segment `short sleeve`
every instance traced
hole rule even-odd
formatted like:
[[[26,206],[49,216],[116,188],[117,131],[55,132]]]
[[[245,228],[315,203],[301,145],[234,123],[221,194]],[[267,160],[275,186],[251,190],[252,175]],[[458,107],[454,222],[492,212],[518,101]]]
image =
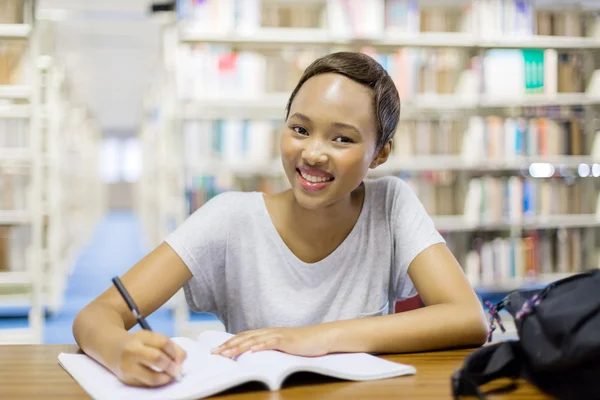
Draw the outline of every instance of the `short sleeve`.
[[[213,197],[193,213],[179,226],[165,238],[165,242],[178,254],[193,275],[189,282],[185,285],[184,290],[188,304],[194,311],[203,312],[214,312],[216,308],[216,301],[215,292],[222,277],[225,261],[228,237],[228,229],[232,206],[235,201],[235,194],[227,192]]]
[[[413,284],[408,274],[408,269],[413,260],[424,250],[437,243],[445,243],[444,238],[437,230],[432,219],[411,187],[403,180],[396,178],[396,183],[394,205],[391,217],[392,228],[394,239],[394,262],[393,269],[395,277],[394,282],[395,299],[399,300],[411,297],[417,294]]]

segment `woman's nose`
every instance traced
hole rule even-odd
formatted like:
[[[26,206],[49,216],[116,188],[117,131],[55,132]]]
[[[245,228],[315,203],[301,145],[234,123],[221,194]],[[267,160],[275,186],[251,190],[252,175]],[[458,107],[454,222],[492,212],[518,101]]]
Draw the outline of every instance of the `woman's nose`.
[[[311,165],[322,164],[327,162],[328,158],[326,154],[326,150],[324,144],[319,140],[312,140],[308,145],[303,152],[303,158],[307,164]]]

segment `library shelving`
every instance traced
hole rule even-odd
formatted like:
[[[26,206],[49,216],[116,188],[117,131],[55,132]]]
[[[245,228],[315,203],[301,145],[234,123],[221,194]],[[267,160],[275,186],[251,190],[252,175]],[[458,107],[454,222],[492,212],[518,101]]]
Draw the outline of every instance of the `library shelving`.
[[[54,313],[59,311],[62,306],[67,277],[71,273],[76,259],[83,247],[91,239],[91,235],[105,208],[103,186],[100,179],[99,158],[101,134],[100,126],[86,108],[73,102],[64,67],[56,60],[51,57],[46,57],[47,68],[43,69],[46,94],[47,123],[44,127],[44,151],[43,187],[46,218],[44,229],[45,273],[46,278],[43,290],[44,305],[47,311]]]
[[[210,197],[227,190],[272,191],[287,187],[278,152],[278,137],[287,100],[300,75],[312,60],[335,50],[354,50],[369,54],[384,66],[398,87],[402,104],[401,119],[390,160],[368,174],[373,176],[398,175],[411,184],[479,292],[509,290],[528,284],[540,284],[567,274],[600,266],[596,231],[600,224],[600,137],[597,116],[600,109],[600,18],[596,12],[600,5],[566,2],[479,0],[468,1],[416,0],[313,1],[253,0],[244,2],[179,0],[177,4],[174,23],[164,28],[162,77],[152,89],[146,104],[147,117],[140,134],[148,161],[144,174],[143,218],[151,229],[154,246]],[[179,323],[185,323],[184,305]]]
[[[77,252],[86,241],[103,208],[98,159],[99,149],[99,127],[85,109],[73,102],[64,71],[52,50],[51,30],[47,22],[33,18],[35,1],[8,0],[0,4],[0,20],[14,12],[13,22],[0,25],[0,316],[28,316],[28,328],[0,330],[0,343],[42,343],[44,314],[59,311],[63,301],[65,282]]]
[[[43,222],[41,179],[42,163],[41,130],[41,92],[40,72],[36,64],[39,53],[39,38],[36,34],[33,15],[34,1],[5,1],[0,6],[2,16],[0,26],[0,307],[17,307],[25,300],[28,306],[28,328],[0,330],[0,343],[40,343],[43,330],[42,290],[43,278],[41,274]]]

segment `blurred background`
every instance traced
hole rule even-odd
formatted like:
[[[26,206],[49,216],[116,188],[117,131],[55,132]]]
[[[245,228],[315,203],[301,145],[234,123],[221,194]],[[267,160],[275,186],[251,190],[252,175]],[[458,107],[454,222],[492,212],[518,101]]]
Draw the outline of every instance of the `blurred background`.
[[[145,0],[0,0],[0,343],[75,343],[70,329],[74,316],[84,305],[111,285],[110,278],[127,270],[212,196],[230,190],[274,192],[289,186],[279,162],[278,137],[287,98],[305,68],[318,56],[340,50],[362,51],[377,59],[392,76],[401,94],[402,109],[392,157],[369,176],[397,175],[412,185],[483,301],[496,301],[513,289],[539,286],[577,272],[599,267],[600,87],[600,1],[534,0],[190,0],[153,2]],[[203,329],[222,329],[222,325],[213,315],[190,312],[180,292],[148,319],[154,329],[170,336],[194,336]]]

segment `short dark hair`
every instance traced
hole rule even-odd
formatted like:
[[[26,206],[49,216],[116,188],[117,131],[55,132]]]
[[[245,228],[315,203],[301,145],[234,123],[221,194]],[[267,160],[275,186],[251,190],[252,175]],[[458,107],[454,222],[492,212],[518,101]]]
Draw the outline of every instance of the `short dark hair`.
[[[381,149],[394,135],[400,118],[400,98],[395,84],[387,72],[377,61],[367,54],[356,52],[335,52],[317,59],[307,67],[289,98],[286,108],[286,119],[288,118],[292,102],[302,85],[310,78],[325,73],[333,73],[340,74],[368,87],[373,91],[374,97],[373,107],[378,131],[377,150]]]

